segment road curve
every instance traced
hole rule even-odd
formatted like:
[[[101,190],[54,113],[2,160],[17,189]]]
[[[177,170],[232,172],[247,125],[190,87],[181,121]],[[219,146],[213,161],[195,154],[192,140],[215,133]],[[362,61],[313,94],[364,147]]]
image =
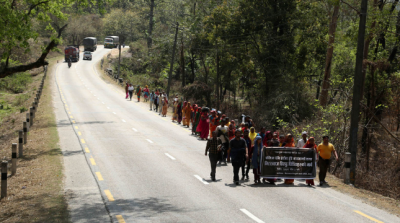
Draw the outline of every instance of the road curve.
[[[79,61],[68,68],[67,63],[58,63],[52,74],[52,91],[61,148],[64,156],[65,188],[72,222],[245,222],[400,222],[397,217],[330,188],[310,187],[306,186],[304,181],[296,181],[294,187],[282,184],[253,186],[251,181],[235,186],[232,182],[233,175],[231,166],[218,166],[216,176],[217,182],[210,181],[210,170],[208,158],[204,156],[205,143],[193,137],[188,129],[172,123],[170,117],[162,118],[154,112],[149,111],[148,104],[125,100],[124,93],[102,78],[95,67],[96,63],[111,50],[99,46],[91,61]]]

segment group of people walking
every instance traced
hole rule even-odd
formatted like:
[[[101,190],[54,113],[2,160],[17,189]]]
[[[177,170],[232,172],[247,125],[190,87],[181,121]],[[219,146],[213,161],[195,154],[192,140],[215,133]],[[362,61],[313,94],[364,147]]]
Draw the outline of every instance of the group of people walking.
[[[255,184],[266,183],[274,184],[282,179],[270,178],[265,178],[261,176],[260,165],[261,152],[264,147],[285,147],[289,148],[293,147],[315,149],[316,160],[320,169],[319,176],[320,186],[327,183],[325,180],[331,157],[333,153],[337,161],[338,156],[333,145],[329,141],[329,136],[323,136],[323,142],[317,145],[314,137],[308,137],[308,133],[304,131],[301,138],[296,143],[292,134],[288,134],[284,135],[277,131],[267,131],[265,127],[261,127],[258,133],[256,127],[250,116],[243,116],[240,124],[230,119],[219,111],[205,107],[201,107],[196,104],[180,100],[177,94],[173,99],[172,105],[173,109],[172,121],[192,129],[192,135],[199,136],[200,140],[207,140],[205,155],[209,157],[211,168],[210,178],[214,181],[216,180],[216,169],[218,164],[231,162],[233,167],[233,180],[236,185],[240,185],[240,181],[249,180],[249,170],[253,169],[254,181]],[[168,103],[168,96],[164,91],[158,90],[150,92],[147,85],[142,89],[138,85],[135,92],[140,103],[140,95],[143,94],[146,101],[150,101],[150,110],[154,110],[164,117],[167,115]],[[127,83],[126,88],[126,98],[131,98],[135,88],[132,85]],[[314,186],[314,180],[308,178],[305,183],[310,186]],[[293,184],[295,179],[284,179],[284,184]],[[239,174],[241,168],[241,180]]]

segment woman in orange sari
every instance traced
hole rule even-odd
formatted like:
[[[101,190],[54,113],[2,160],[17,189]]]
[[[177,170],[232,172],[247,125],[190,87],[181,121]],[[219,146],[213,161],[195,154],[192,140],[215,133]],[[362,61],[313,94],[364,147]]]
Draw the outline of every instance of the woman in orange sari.
[[[182,111],[183,111],[184,118],[183,121],[183,125],[188,127],[189,129],[189,125],[191,120],[191,111],[192,113],[191,107],[191,103],[189,102],[188,101],[186,107],[184,107]]]
[[[290,133],[288,134],[287,135],[285,141],[282,145],[284,147],[295,147],[295,145],[293,137]],[[292,184],[294,183],[294,179],[285,179],[284,183],[287,184]]]
[[[316,161],[317,159],[317,144],[316,146],[314,137],[310,137],[307,142],[303,147],[303,148],[307,148],[314,149],[315,151],[316,157]],[[314,185],[314,180],[312,179],[306,179],[306,184],[309,186]]]

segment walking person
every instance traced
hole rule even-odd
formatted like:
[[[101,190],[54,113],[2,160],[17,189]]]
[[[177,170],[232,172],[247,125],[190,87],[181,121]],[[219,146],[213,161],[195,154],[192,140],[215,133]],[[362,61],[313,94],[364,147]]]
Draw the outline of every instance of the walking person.
[[[284,147],[295,147],[294,138],[293,140],[293,135],[289,133],[290,134],[287,134],[285,141],[282,145]],[[292,184],[294,183],[294,179],[285,179],[284,183],[287,184]]]
[[[242,165],[242,179],[240,180],[244,180],[246,177],[247,181],[249,179],[249,175],[248,175],[250,168],[250,164],[249,160],[245,160],[245,161]],[[246,142],[247,148],[248,146],[248,151],[250,151],[252,146],[252,144],[251,140],[249,136],[249,131],[247,128],[243,133],[243,138]]]
[[[318,162],[320,170],[319,174],[320,186],[323,186],[323,184],[328,184],[325,180],[327,171],[330,164],[330,159],[333,151],[336,161],[338,160],[338,156],[336,151],[334,147],[330,142],[329,144],[329,136],[323,136],[323,143],[322,143],[317,147],[317,151],[319,155],[319,162]]]
[[[157,95],[155,95],[154,101],[155,109],[156,113],[158,111],[159,101],[159,96]]]
[[[183,111],[184,117],[184,121],[183,125],[188,127],[188,129],[191,121],[191,113],[192,111],[191,104],[189,101],[186,106],[187,107],[184,107]]]
[[[201,108],[202,107],[198,107],[196,106],[195,116],[193,124],[192,133],[193,134],[197,135],[198,131],[197,133],[197,127],[199,123],[200,120]]]
[[[162,115],[162,100],[164,97],[165,96],[161,93],[160,92],[159,101],[160,108],[159,111],[159,115]]]
[[[134,88],[131,83],[128,88],[129,95],[130,99],[130,102],[132,100],[133,90],[134,92]]]
[[[317,150],[317,144],[316,146],[314,137],[310,137],[307,142],[303,147],[304,148],[309,148],[315,150],[316,157],[316,161],[318,161]],[[309,186],[314,185],[314,180],[312,179],[306,179],[306,184]]]
[[[129,95],[129,90],[128,92],[129,85],[127,81],[126,83],[125,89],[126,93],[126,99],[128,99]]]
[[[303,148],[306,143],[308,139],[307,138],[307,134],[309,134],[305,131],[303,131],[302,134],[302,139],[299,140],[297,144],[298,149],[299,148]]]
[[[136,93],[138,100],[139,103],[140,101],[141,92],[142,88],[141,90],[140,85],[138,85],[136,91]]]
[[[150,111],[152,111],[153,110],[154,100],[155,95],[153,91],[152,91],[149,96],[150,104]]]
[[[163,103],[162,110],[162,117],[166,117],[168,106],[168,101],[164,96],[162,102]]]
[[[261,183],[260,178],[261,173],[260,172],[260,164],[259,166],[261,155],[261,150],[263,147],[262,141],[262,137],[261,136],[257,136],[254,141],[254,145],[253,149],[252,154],[250,154],[252,164],[253,168],[254,179],[254,183],[257,184]]]
[[[182,103],[179,99],[178,101],[177,107],[177,111],[178,119],[177,117],[178,124],[182,124],[181,123],[183,117],[181,116],[183,116],[182,109]]]
[[[172,122],[177,121],[178,117],[177,111],[178,109],[177,110],[178,102],[178,95],[176,95],[173,102],[173,111]]]
[[[234,176],[233,180],[236,185],[240,185],[239,180],[239,172],[240,168],[245,160],[248,160],[248,150],[246,142],[242,137],[241,139],[241,130],[240,132],[239,130],[235,132],[235,138],[230,141],[229,145],[228,158],[228,163],[232,158],[232,163]]]
[[[200,132],[200,139],[205,140],[208,138],[209,132],[209,121],[208,112],[208,108],[203,108],[201,112],[200,121],[197,127],[197,129],[196,131]]]
[[[146,103],[149,99],[149,93],[150,95],[149,91],[148,86],[147,84],[143,90],[144,94],[144,99]]]
[[[219,158],[219,163],[224,162],[226,165],[227,151],[229,147],[228,128],[225,124],[226,124],[226,119],[224,119],[220,121],[221,126],[216,127],[216,131],[219,138],[220,139],[222,144],[223,144],[223,149],[222,147],[221,152]]]
[[[210,176],[213,182],[214,181],[217,179],[215,177],[216,173],[216,169],[218,158],[218,154],[220,150],[220,146],[221,142],[219,138],[217,136],[217,132],[213,132],[212,134],[212,138],[208,139],[205,152],[205,156],[207,156],[207,151],[209,154],[209,158],[211,166],[211,171]]]

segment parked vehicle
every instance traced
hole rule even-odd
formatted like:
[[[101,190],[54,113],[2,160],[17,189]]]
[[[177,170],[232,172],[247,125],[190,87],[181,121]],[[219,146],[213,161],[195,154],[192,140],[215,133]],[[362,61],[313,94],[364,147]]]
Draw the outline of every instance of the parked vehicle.
[[[119,37],[117,36],[106,36],[104,42],[104,48],[114,48],[118,47],[119,43]]]
[[[94,37],[86,37],[85,39],[84,37],[83,43],[84,47],[84,51],[89,51],[94,52],[97,48],[97,39]]]
[[[70,57],[71,61],[75,62],[79,61],[79,56],[80,58],[79,53],[80,53],[79,48],[78,46],[67,46],[65,49],[65,61],[68,61],[68,57],[69,59]]]
[[[83,54],[83,60],[92,60],[92,53],[89,51],[85,51]]]

